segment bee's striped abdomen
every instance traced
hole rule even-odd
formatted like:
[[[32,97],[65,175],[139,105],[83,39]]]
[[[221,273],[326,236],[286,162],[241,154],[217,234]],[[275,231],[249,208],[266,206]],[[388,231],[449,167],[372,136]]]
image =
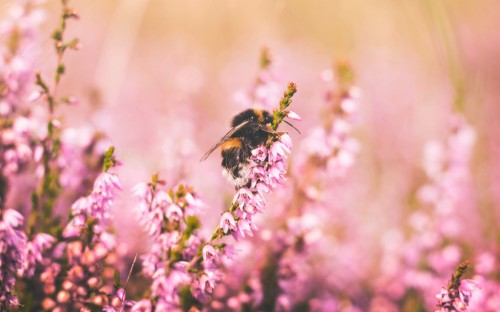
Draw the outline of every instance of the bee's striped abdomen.
[[[248,145],[243,142],[244,139],[240,138],[230,138],[225,142],[221,145],[222,165],[225,171],[224,174],[228,180],[236,186],[241,186],[246,184],[247,180],[246,176],[249,163],[248,159],[250,158],[251,152]]]

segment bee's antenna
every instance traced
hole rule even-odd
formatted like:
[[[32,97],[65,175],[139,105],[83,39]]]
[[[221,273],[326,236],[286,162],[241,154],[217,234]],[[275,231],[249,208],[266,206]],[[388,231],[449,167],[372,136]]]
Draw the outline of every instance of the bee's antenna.
[[[300,134],[302,133],[297,129],[297,128],[287,121],[285,120],[282,121],[284,122],[290,126],[294,129]]]

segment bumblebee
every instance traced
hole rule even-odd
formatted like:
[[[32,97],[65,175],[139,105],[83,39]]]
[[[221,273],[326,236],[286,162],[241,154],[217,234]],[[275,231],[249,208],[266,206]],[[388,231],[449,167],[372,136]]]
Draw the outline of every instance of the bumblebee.
[[[228,180],[232,184],[237,188],[243,187],[248,184],[247,176],[250,168],[249,164],[249,160],[252,150],[266,143],[269,134],[275,134],[279,133],[268,126],[273,122],[273,116],[269,111],[253,108],[255,109],[248,109],[234,116],[231,123],[231,129],[202,157],[200,161],[204,161],[214,151],[220,147],[222,159],[223,174]],[[295,127],[285,121],[288,124],[298,131]]]
[[[228,180],[232,184],[237,188],[245,186],[248,182],[246,177],[249,169],[249,159],[251,155],[251,150],[266,143],[269,133],[276,133],[267,125],[273,122],[273,117],[268,111],[259,109],[248,109],[233,117],[231,124],[231,129],[200,159],[203,161],[214,151],[220,147],[222,159],[223,174]]]

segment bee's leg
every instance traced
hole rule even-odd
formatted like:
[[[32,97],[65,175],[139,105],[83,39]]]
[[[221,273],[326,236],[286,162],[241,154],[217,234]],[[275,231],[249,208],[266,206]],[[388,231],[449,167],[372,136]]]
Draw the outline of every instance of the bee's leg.
[[[265,125],[260,124],[259,123],[258,128],[264,132],[269,133],[267,134],[277,135],[275,136],[281,135],[286,133],[288,132],[277,131],[272,129]]]
[[[262,124],[259,124],[257,125],[259,129],[267,133],[272,134],[279,134],[282,133],[275,130],[272,129],[266,125]]]

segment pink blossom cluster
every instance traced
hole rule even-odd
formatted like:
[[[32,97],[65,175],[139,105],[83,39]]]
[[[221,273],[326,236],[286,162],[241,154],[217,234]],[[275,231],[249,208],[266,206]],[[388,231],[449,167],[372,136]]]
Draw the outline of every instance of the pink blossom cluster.
[[[38,7],[39,1],[37,0],[16,1],[8,8],[9,18],[0,25],[1,42],[0,49],[0,116],[7,116],[26,108],[26,101],[31,90],[33,90],[33,74],[34,52],[37,51],[36,40],[39,27],[44,18],[44,12]]]
[[[44,265],[48,264],[49,259],[45,258],[46,252],[53,247],[56,240],[53,236],[46,233],[36,233],[32,239],[28,241],[26,251],[26,267],[23,272],[23,276],[28,277],[33,277],[35,273],[36,268],[38,264]]]
[[[75,202],[71,208],[72,215],[71,219],[63,231],[63,236],[66,240],[81,237],[90,221],[93,227],[93,234],[90,243],[103,240],[108,242],[111,250],[114,244],[112,239],[108,239],[108,234],[107,230],[113,219],[111,210],[114,200],[116,192],[122,189],[121,183],[115,173],[103,172],[95,179],[93,190],[89,196],[82,197]]]
[[[462,279],[458,289],[448,289],[442,288],[440,293],[436,295],[438,308],[434,311],[437,312],[464,311],[469,311],[469,302],[472,296],[472,293],[479,288],[479,283],[476,281],[468,279]]]
[[[469,296],[468,306],[470,311],[478,311],[493,312],[497,310],[500,305],[500,284],[495,276],[499,270],[498,256],[496,255],[494,251],[486,251],[477,254],[477,255],[474,259],[474,268],[475,274],[472,279],[479,285],[480,291],[475,291],[472,297]]]
[[[445,236],[455,236],[459,234],[463,227],[457,219],[465,208],[470,207],[471,203],[466,201],[470,196],[469,188],[471,176],[470,175],[471,170],[470,165],[473,148],[476,140],[476,134],[474,128],[468,124],[462,116],[458,115],[453,115],[449,121],[449,134],[447,138],[441,142],[437,141],[430,141],[425,147],[424,170],[430,182],[421,187],[418,193],[419,199],[425,204],[433,206],[433,212],[439,219],[439,233]]]
[[[479,289],[480,289],[479,282],[472,280],[463,278],[464,273],[467,271],[469,264],[467,261],[458,266],[455,272],[452,276],[446,288],[442,288],[439,294],[436,295],[437,303],[435,312],[467,311],[469,311],[469,303],[472,297],[472,293]]]
[[[188,187],[181,185],[168,191],[161,188],[163,181],[148,183],[141,183],[135,186],[133,192],[140,202],[138,208],[140,223],[153,241],[149,252],[141,256],[143,273],[152,279],[150,298],[146,298],[139,301],[132,307],[132,311],[181,311],[184,305],[199,306],[212,293],[216,283],[221,278],[216,261],[221,255],[220,246],[205,242],[198,231],[199,223],[197,216],[203,204],[197,195]]]
[[[1,219],[0,220],[0,310],[9,310],[19,307],[19,301],[14,291],[17,273],[25,269],[26,257],[25,251],[27,246],[27,238],[22,228],[24,220],[23,216],[18,212],[12,209],[8,209],[0,212]]]
[[[251,89],[245,92],[241,91],[235,94],[235,101],[243,107],[257,107],[269,110],[274,109],[279,101],[282,94],[283,84],[282,80],[268,49],[263,49],[261,52],[261,67],[255,82]]]
[[[283,229],[264,229],[258,232],[254,237],[241,240],[234,246],[235,252],[230,261],[224,262],[224,269],[225,273],[223,281],[217,285],[209,308],[214,311],[239,311],[243,310],[258,311],[291,311],[298,307],[306,305],[321,287],[316,284],[311,277],[313,272],[311,263],[310,252],[319,247],[318,230],[310,228],[318,223],[311,214],[298,218],[290,218],[287,227]]]
[[[405,289],[416,289],[428,308],[434,304],[432,297],[433,290],[438,289],[448,275],[466,255],[465,248],[467,241],[459,236],[471,224],[465,224],[464,220],[469,218],[469,222],[473,222],[473,216],[474,206],[470,201],[471,196],[470,191],[470,162],[475,140],[475,131],[460,115],[454,115],[451,119],[447,135],[444,139],[429,142],[425,147],[424,170],[428,181],[417,189],[417,195],[421,202],[410,214],[408,219],[411,232],[405,240],[399,230],[393,229],[387,232],[388,238],[382,266],[384,274],[375,284],[378,289],[387,289],[380,292],[391,299],[387,301],[400,300],[405,294]],[[442,292],[442,301],[446,303],[447,293]]]
[[[34,88],[33,81],[33,73],[34,53],[37,49],[35,43],[39,25],[44,17],[43,11],[37,7],[36,1],[19,1],[11,6],[8,11],[10,18],[0,25],[1,40],[0,50],[0,174],[6,176],[13,175],[27,165],[32,158],[36,147],[34,132],[37,128],[37,122],[33,117],[28,115],[27,102],[29,95]]]
[[[71,207],[71,217],[68,223],[62,231],[63,240],[46,256],[48,261],[43,261],[39,267],[40,274],[39,278],[43,285],[43,290],[45,297],[40,304],[44,310],[57,312],[78,309],[85,311],[85,307],[91,305],[98,307],[102,307],[108,303],[108,298],[106,294],[112,293],[112,288],[108,281],[113,279],[113,267],[116,263],[116,240],[110,229],[112,218],[111,210],[117,191],[122,189],[121,183],[115,174],[108,172],[103,172],[96,180],[91,194],[77,200]],[[66,271],[63,271],[62,263],[64,259]]]
[[[322,76],[327,86],[325,93],[326,108],[327,112],[325,115],[323,127],[315,127],[303,141],[302,149],[305,151],[304,155],[315,158],[317,162],[324,166],[331,175],[338,176],[344,175],[348,169],[354,165],[356,155],[359,151],[360,147],[359,142],[352,135],[353,127],[357,121],[358,117],[358,106],[361,93],[358,87],[350,83],[342,82],[340,77],[336,77],[332,70],[325,70]]]
[[[1,173],[5,176],[12,176],[27,166],[33,158],[38,145],[33,134],[33,122],[28,118],[22,116],[18,116],[11,120],[12,121],[10,125],[5,124],[1,125],[3,128],[0,134],[0,150],[2,153],[2,157],[0,160],[0,167]]]
[[[100,162],[106,150],[110,145],[108,141],[103,138],[90,127],[73,128],[67,127],[62,129],[60,141],[61,141],[60,154],[56,161],[60,171],[59,180],[60,185],[66,189],[70,189],[77,194],[84,194],[91,187],[99,172],[100,168]]]
[[[272,307],[275,311],[289,311],[306,306],[310,309],[324,310],[335,309],[339,303],[314,280],[314,272],[319,269],[312,260],[315,256],[315,248],[321,246],[322,222],[318,217],[329,204],[324,202],[325,198],[318,193],[327,191],[324,187],[335,188],[336,184],[333,180],[339,181],[353,165],[360,145],[351,133],[357,120],[357,109],[360,91],[351,81],[346,81],[340,76],[333,77],[333,71],[325,71],[323,77],[327,84],[325,104],[324,124],[313,129],[307,137],[303,139],[300,151],[295,155],[297,159],[289,185],[293,190],[283,192],[283,209],[277,217],[282,225],[272,237],[279,244],[269,244],[271,253],[276,255],[274,259],[277,270],[276,284],[278,288],[276,298],[267,299],[268,308]],[[337,85],[333,85],[336,78]]]
[[[239,188],[233,198],[231,209],[222,214],[219,225],[219,229],[223,235],[227,235],[231,234],[235,239],[243,238],[247,236],[253,236],[253,232],[258,229],[253,220],[255,215],[263,212],[266,206],[265,194],[273,190],[278,186],[283,184],[286,179],[287,165],[286,160],[292,148],[292,141],[288,134],[282,133],[277,140],[271,143],[269,149],[265,146],[261,146],[253,150],[250,159],[251,163],[247,177],[248,181],[248,186]]]
[[[319,297],[318,292],[319,287],[312,278],[315,267],[311,261],[311,257],[315,248],[320,248],[321,244],[321,231],[318,227],[320,222],[311,209],[295,217],[288,216],[285,229],[277,232],[274,238],[281,242],[281,248],[274,248],[274,252],[279,251],[280,256],[277,260],[278,273],[277,278],[277,283],[279,287],[279,294],[276,299],[275,308],[278,311],[291,311],[302,304],[307,304],[310,308],[312,303],[311,299]]]

